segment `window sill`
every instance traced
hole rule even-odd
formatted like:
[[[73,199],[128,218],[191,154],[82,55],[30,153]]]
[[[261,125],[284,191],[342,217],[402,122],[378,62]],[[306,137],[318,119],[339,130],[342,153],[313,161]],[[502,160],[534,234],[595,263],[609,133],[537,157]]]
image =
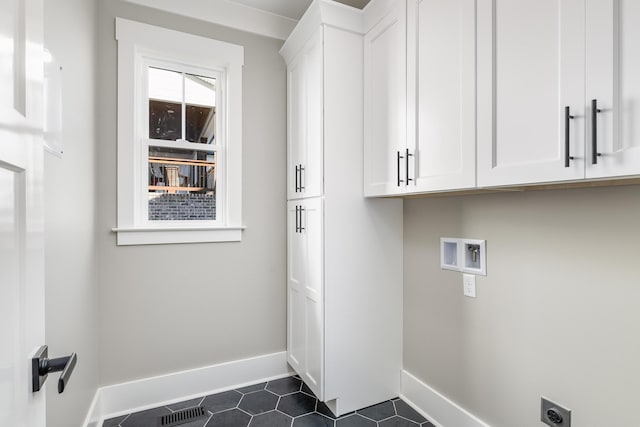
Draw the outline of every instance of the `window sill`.
[[[238,242],[242,240],[242,232],[246,227],[242,226],[234,227],[206,227],[193,226],[189,227],[133,227],[113,228],[112,231],[117,233],[117,246],[140,245],[171,244],[196,243],[223,242]]]

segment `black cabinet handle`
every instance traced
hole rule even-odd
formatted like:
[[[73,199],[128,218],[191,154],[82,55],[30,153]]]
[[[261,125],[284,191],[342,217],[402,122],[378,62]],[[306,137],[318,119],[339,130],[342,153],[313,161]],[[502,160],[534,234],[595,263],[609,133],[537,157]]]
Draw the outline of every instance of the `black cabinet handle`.
[[[305,229],[305,227],[303,227],[303,214],[305,211],[305,210],[301,205],[300,208],[300,224],[299,229],[301,234]]]
[[[300,184],[300,192],[302,192],[305,190],[304,179],[304,175],[305,169],[301,164],[299,168],[300,178],[299,180]]]
[[[77,354],[73,352],[70,356],[52,359],[48,359],[48,348],[46,345],[40,347],[32,359],[32,388],[33,392],[37,392],[41,390],[47,378],[49,373],[62,372],[57,384],[58,393],[63,393],[68,383],[77,363]]]
[[[597,100],[593,99],[591,103],[591,107],[592,141],[592,164],[597,164],[597,158],[602,154],[598,152],[597,143],[597,114],[603,111],[597,108]]]
[[[299,231],[299,206],[297,205],[296,204],[295,222],[295,232],[298,233]]]
[[[570,167],[570,160],[574,160],[574,156],[570,156],[570,120],[574,119],[574,116],[570,114],[570,107],[566,105],[565,110],[565,160],[564,164],[565,168]]]
[[[405,158],[402,156],[401,155],[400,151],[397,151],[397,186],[400,187],[401,183],[403,183],[405,181],[400,179],[400,175],[401,159]]]
[[[295,192],[297,193],[299,190],[299,176],[298,178],[299,171],[299,167],[300,166],[296,165],[295,170]]]
[[[410,176],[409,171],[409,158],[414,156],[413,155],[409,153],[409,149],[407,147],[405,154],[405,166],[406,176],[405,174],[406,180],[406,185],[408,186],[410,181],[415,181],[408,176]]]

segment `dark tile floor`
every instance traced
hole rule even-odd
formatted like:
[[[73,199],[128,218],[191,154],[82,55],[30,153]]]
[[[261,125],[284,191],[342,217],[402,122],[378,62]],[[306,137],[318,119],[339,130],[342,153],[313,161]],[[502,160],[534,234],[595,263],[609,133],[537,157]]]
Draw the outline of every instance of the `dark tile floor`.
[[[334,417],[324,403],[320,402],[306,385],[296,376],[285,378],[199,398],[106,420],[102,427],[156,427],[160,425],[159,418],[177,411],[200,405],[206,408],[208,417],[184,424],[179,427],[403,427],[435,427],[402,400],[398,398],[347,414],[339,418]]]

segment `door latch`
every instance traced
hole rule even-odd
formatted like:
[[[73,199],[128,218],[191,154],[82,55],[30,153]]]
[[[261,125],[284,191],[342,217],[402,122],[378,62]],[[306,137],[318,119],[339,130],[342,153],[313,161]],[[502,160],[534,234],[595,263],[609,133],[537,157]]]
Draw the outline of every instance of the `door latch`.
[[[38,348],[32,359],[32,391],[37,392],[41,390],[47,378],[49,373],[53,373],[63,371],[58,381],[58,393],[63,393],[69,381],[71,375],[77,363],[77,354],[73,352],[70,356],[52,359],[48,359],[48,346],[45,345]]]

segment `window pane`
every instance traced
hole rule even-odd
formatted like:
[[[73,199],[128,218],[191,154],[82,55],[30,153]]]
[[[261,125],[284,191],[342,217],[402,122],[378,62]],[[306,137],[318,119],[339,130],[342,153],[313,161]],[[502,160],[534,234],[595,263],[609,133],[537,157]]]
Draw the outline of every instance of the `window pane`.
[[[216,79],[207,77],[185,74],[186,131],[185,139],[191,142],[210,144],[214,143],[216,131],[215,107],[216,95]]]
[[[182,131],[183,75],[181,73],[150,67],[149,70],[149,139],[174,140],[182,139]]]
[[[175,221],[216,220],[216,165],[217,157],[214,151],[200,151],[154,147],[149,147],[149,156],[148,194],[149,202],[149,221]]]

